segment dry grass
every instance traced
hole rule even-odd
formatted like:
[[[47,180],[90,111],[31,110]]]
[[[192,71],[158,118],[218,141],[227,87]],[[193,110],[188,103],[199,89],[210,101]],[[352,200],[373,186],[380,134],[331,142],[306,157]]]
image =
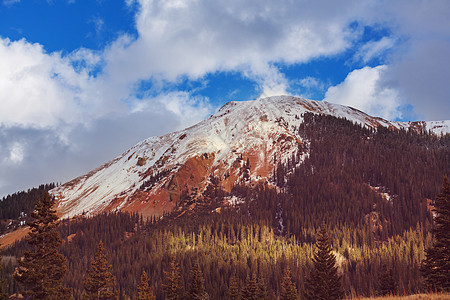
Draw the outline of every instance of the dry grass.
[[[18,241],[25,237],[28,233],[29,232],[29,228],[27,225],[26,227],[22,227],[14,231],[8,233],[0,237],[0,248],[7,247],[11,245],[16,241]]]
[[[350,298],[348,299],[373,300],[419,300],[417,299],[424,300],[449,300],[450,298],[450,294],[414,294],[416,295],[402,296],[393,296],[379,297],[361,298],[363,297]]]

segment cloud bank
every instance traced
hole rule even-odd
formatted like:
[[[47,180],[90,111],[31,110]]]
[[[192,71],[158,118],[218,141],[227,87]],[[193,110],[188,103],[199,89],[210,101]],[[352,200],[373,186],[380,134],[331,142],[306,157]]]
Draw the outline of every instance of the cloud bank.
[[[188,126],[203,119],[216,108],[207,97],[201,97],[191,92],[167,88],[185,80],[202,81],[207,75],[223,72],[237,73],[255,83],[261,96],[283,94],[297,84],[300,95],[318,87],[326,91],[325,100],[352,106],[371,114],[389,119],[401,118],[403,105],[411,105],[418,117],[425,119],[448,119],[450,110],[448,79],[450,75],[450,18],[450,4],[446,0],[426,1],[333,1],[329,0],[306,2],[300,1],[176,0],[126,0],[126,5],[139,7],[135,17],[137,36],[121,34],[101,51],[80,48],[71,53],[45,52],[45,46],[25,40],[10,41],[6,36],[0,38],[0,195],[44,182],[70,179],[117,155],[141,139]],[[349,63],[357,65],[340,84],[330,86],[311,75],[300,80],[291,78],[283,72],[281,66],[300,66],[322,59],[332,59],[349,52],[355,53]],[[361,40],[366,27],[386,29],[384,36],[371,40]],[[6,6],[18,1],[3,0]],[[97,19],[100,31],[104,24]],[[143,90],[143,83],[150,86]]]

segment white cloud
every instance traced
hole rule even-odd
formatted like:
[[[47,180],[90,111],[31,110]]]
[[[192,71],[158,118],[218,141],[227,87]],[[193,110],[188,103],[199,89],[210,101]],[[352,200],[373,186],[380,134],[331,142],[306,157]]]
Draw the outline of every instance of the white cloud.
[[[17,142],[16,142],[11,145],[9,151],[10,149],[9,160],[12,162],[17,164],[22,162],[24,158],[25,153],[24,152],[24,146],[21,144]]]
[[[291,79],[290,84],[292,87],[296,87],[299,92],[299,96],[309,99],[316,99],[317,101],[317,93],[320,93],[325,91],[326,87],[325,83],[320,79],[315,77],[309,76],[306,77],[298,80],[292,80]]]
[[[182,129],[198,123],[209,115],[213,109],[209,103],[209,99],[201,96],[192,96],[190,93],[181,91],[162,93],[155,97],[150,97],[133,101],[131,102],[132,112],[135,113],[139,112],[143,113],[156,112],[162,115],[170,113],[174,115],[179,121],[177,125],[172,129]]]
[[[84,71],[79,72],[75,71],[70,61],[57,53],[46,54],[41,45],[28,43],[24,40],[14,41],[7,39],[0,39],[0,89],[0,124],[7,126],[15,126],[39,128],[51,127],[56,128],[62,124],[76,124],[86,122],[105,113],[111,106],[101,106],[102,98],[96,96],[94,79]]]
[[[46,53],[42,45],[30,43],[24,40],[14,41],[0,38],[0,129],[0,177],[2,181],[1,195],[47,182],[68,180],[84,173],[126,150],[131,145],[147,137],[162,134],[191,125],[206,117],[211,110],[207,98],[195,97],[188,93],[175,92],[139,100],[146,110],[134,110],[133,86],[115,82],[114,77],[96,70],[104,63],[103,54],[84,49],[80,49],[66,56],[56,53]],[[99,72],[96,77],[90,74]]]
[[[388,37],[384,37],[377,41],[371,41],[365,44],[359,49],[355,55],[355,59],[358,61],[360,60],[364,63],[366,63],[370,61],[374,58],[378,57],[390,49],[395,45],[395,39],[393,38]]]
[[[323,83],[318,79],[311,76],[307,76],[299,81],[299,84],[304,87],[308,89],[317,88],[321,88],[323,87]]]
[[[287,78],[275,67],[271,65],[262,64],[258,66],[254,66],[249,70],[243,72],[244,76],[252,80],[256,81],[259,86],[261,92],[258,98],[262,98],[267,97],[287,94],[286,90],[289,85]]]
[[[400,102],[398,93],[396,90],[380,85],[381,79],[389,67],[382,65],[374,68],[366,67],[350,72],[345,80],[341,83],[328,89],[325,95],[325,101],[350,106],[361,110],[371,115],[381,117],[391,121],[402,117],[400,109]]]
[[[97,16],[93,16],[88,22],[88,23],[92,23],[94,26],[95,31],[96,35],[100,35],[101,33],[104,29],[104,20],[101,18]]]
[[[160,77],[166,80],[174,81],[180,76],[187,76],[192,79],[198,79],[208,73],[219,71],[236,71],[245,72],[261,85],[262,92],[271,93],[285,91],[286,83],[278,71],[273,72],[275,62],[290,63],[302,63],[314,58],[336,54],[348,48],[351,44],[352,32],[348,26],[348,16],[359,9],[360,5],[340,7],[340,14],[331,14],[330,10],[337,5],[330,4],[330,9],[317,5],[307,6],[289,1],[256,1],[252,2],[232,1],[153,1],[141,0],[137,20],[138,39],[131,41],[127,38],[118,40],[109,47],[105,54],[106,67],[105,71],[115,82],[126,85],[139,80],[151,77]]]

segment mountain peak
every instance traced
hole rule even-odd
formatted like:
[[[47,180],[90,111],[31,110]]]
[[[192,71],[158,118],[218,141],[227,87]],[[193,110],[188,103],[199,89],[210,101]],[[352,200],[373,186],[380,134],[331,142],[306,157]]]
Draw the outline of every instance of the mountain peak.
[[[299,157],[300,163],[308,155],[306,144],[299,135],[298,129],[306,112],[342,117],[362,125],[374,128],[381,126],[400,129],[412,128],[419,131],[430,130],[433,126],[442,132],[449,132],[450,122],[392,122],[370,116],[365,113],[350,107],[289,96],[275,96],[249,101],[230,101],[204,121],[183,130],[156,137],[149,138],[137,144],[123,154],[95,170],[51,191],[59,202],[58,211],[63,217],[70,217],[82,214],[95,214],[105,211],[120,210],[137,211],[146,215],[160,215],[165,211],[171,211],[179,202],[188,199],[198,199],[212,182],[211,178],[217,178],[225,191],[229,191],[235,183],[245,180],[249,182],[268,181],[276,164],[285,161],[294,155]]]

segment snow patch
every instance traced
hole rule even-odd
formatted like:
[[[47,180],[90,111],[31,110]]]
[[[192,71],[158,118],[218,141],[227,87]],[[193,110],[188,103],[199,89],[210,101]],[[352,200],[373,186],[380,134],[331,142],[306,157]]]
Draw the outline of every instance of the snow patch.
[[[227,197],[224,199],[226,203],[232,206],[236,206],[237,205],[242,204],[246,201],[244,199],[234,196],[230,196],[232,197]]]

